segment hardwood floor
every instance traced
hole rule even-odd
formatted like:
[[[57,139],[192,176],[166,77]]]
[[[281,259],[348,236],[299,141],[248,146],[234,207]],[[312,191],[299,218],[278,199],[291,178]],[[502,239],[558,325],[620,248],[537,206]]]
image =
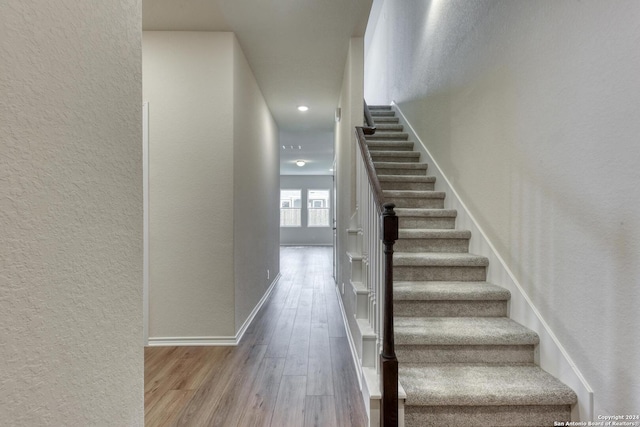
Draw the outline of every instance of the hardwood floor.
[[[327,247],[282,247],[281,252],[281,278],[269,298],[248,329],[241,343],[236,347],[145,347],[145,426],[200,426],[243,427],[266,426],[281,427],[334,426],[357,427],[366,425],[367,420],[345,332],[332,276],[332,249]]]

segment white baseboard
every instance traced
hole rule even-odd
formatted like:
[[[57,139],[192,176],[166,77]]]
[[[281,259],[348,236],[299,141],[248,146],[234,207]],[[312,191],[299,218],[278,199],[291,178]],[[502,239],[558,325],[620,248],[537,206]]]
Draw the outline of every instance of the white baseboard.
[[[197,336],[193,337],[150,337],[148,347],[162,346],[236,346],[237,342],[234,336]]]
[[[236,339],[236,343],[239,343],[250,325],[253,321],[255,317],[269,297],[275,286],[281,277],[281,273],[278,273],[258,303],[254,308],[241,327],[236,334],[235,341]]]
[[[246,331],[270,295],[281,276],[279,272],[271,284],[238,331],[235,336],[203,336],[181,337],[149,337],[148,342],[148,346],[152,347],[157,346],[234,346],[238,345]]]
[[[335,289],[337,296],[345,328],[346,333],[353,361],[357,376],[360,389],[362,390],[362,368],[360,365],[358,356],[351,332],[349,324],[343,303],[340,291],[336,283]]]
[[[319,247],[333,247],[333,243],[280,243],[280,246],[289,247],[306,247],[310,246]]]
[[[336,285],[336,291],[339,303],[353,361],[363,401],[368,419],[368,423],[367,427],[379,427],[380,409],[380,403],[381,395],[377,376],[375,368],[366,368],[361,366],[348,322],[346,313],[337,284]],[[404,402],[406,398],[406,393],[401,385],[398,383],[399,407],[398,427],[404,427]]]
[[[346,313],[337,283],[335,289],[337,295],[342,316],[354,366],[362,399],[368,419],[368,423],[367,427],[375,427],[379,426],[379,408],[376,412],[375,408],[371,408],[371,400],[368,389],[366,385],[364,376],[365,372],[363,367],[361,366],[347,317]],[[377,400],[379,403],[379,396]]]
[[[489,239],[427,148],[396,103],[392,101],[392,108],[396,111],[405,132],[409,134],[409,139],[416,141],[415,148],[424,156],[422,161],[429,164],[429,175],[436,176],[436,190],[447,192],[446,207],[458,210],[458,215],[456,221],[457,227],[471,230],[473,236],[470,246],[471,252],[488,257],[490,264],[487,280],[497,285],[505,287],[511,291],[511,299],[509,307],[510,318],[536,332],[540,338],[540,344],[536,353],[536,360],[541,368],[558,378],[574,390],[578,397],[578,404],[573,408],[572,418],[576,421],[593,421],[593,391],[564,348],[532,302],[515,276]]]

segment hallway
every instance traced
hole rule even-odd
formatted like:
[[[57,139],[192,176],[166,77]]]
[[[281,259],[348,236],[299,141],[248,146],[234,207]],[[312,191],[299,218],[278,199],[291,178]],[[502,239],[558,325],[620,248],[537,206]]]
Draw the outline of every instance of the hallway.
[[[145,347],[145,423],[146,427],[167,426],[324,426],[364,426],[367,422],[332,276],[332,249],[328,247],[281,247],[281,277],[271,296],[256,317],[238,347]]]

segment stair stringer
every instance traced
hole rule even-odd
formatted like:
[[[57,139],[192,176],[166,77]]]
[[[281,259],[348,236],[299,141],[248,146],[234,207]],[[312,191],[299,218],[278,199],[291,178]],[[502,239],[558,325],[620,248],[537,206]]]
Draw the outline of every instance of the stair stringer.
[[[490,266],[487,270],[487,281],[500,285],[511,291],[511,299],[508,306],[508,317],[539,334],[540,343],[535,349],[535,362],[543,369],[560,380],[575,391],[579,402],[572,408],[572,420],[593,421],[593,391],[582,374],[524,290],[515,276],[504,260],[498,253],[486,234],[457,192],[397,104],[392,100],[392,107],[410,140],[415,141],[414,150],[421,152],[421,162],[429,164],[429,175],[436,176],[435,191],[446,192],[445,209],[457,209],[456,228],[470,230],[472,235],[468,252],[488,257]]]
[[[381,394],[379,384],[379,375],[374,368],[363,367],[359,354],[356,341],[362,338],[358,336],[354,337],[349,327],[346,327],[346,333],[354,366],[366,411],[368,418],[368,422],[367,427],[380,427],[380,408]],[[404,405],[406,394],[399,383],[399,393],[398,408],[399,422],[398,427],[404,427]],[[337,284],[335,290],[336,291],[341,312],[344,324],[348,325],[348,319],[340,293]]]
[[[349,225],[347,229],[347,255],[350,267],[348,278],[349,290],[344,293],[352,298],[354,310],[351,320],[355,320],[355,330],[352,331],[350,327],[346,327],[346,333],[363,400],[368,418],[368,427],[380,427],[381,394],[380,385],[380,373],[377,368],[377,361],[381,348],[381,343],[371,326],[375,310],[372,306],[371,290],[367,286],[369,268],[368,255],[364,249],[363,235],[364,231],[361,225],[361,214],[357,204],[355,211],[350,218]],[[400,383],[398,383],[398,427],[404,427],[404,406],[406,394]],[[343,320],[345,325],[350,325],[343,302],[340,290],[336,282],[336,290]]]
[[[368,264],[366,257],[360,253],[347,252],[351,267],[351,271],[349,283],[351,296],[354,300],[355,312],[353,316],[356,326],[354,332],[346,326],[346,332],[368,420],[368,427],[380,427],[380,404],[381,400],[380,379],[380,374],[376,368],[378,358],[380,353],[379,342],[377,335],[373,330],[370,324],[372,312],[370,292],[367,288],[366,283]],[[398,427],[404,427],[404,405],[406,394],[399,383],[398,401],[399,421]],[[350,324],[337,285],[336,290],[343,320],[345,325]],[[350,230],[361,241],[362,229]],[[362,246],[360,242],[358,246]]]

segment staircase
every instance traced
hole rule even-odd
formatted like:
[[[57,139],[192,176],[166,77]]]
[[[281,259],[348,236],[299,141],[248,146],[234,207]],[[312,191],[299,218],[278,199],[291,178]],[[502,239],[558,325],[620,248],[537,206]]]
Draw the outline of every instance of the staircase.
[[[539,341],[538,334],[507,318],[507,305],[510,298],[509,291],[486,281],[487,258],[468,253],[471,231],[455,229],[456,211],[444,209],[445,192],[434,191],[435,178],[427,175],[427,164],[420,162],[420,153],[413,150],[413,144],[389,105],[369,107],[377,129],[375,134],[365,137],[386,201],[395,203],[400,226],[399,237],[394,249],[394,312],[396,353],[399,361],[399,380],[406,393],[404,426],[553,426],[555,421],[571,420],[571,406],[578,401],[572,390],[536,365],[534,361],[534,350]]]

